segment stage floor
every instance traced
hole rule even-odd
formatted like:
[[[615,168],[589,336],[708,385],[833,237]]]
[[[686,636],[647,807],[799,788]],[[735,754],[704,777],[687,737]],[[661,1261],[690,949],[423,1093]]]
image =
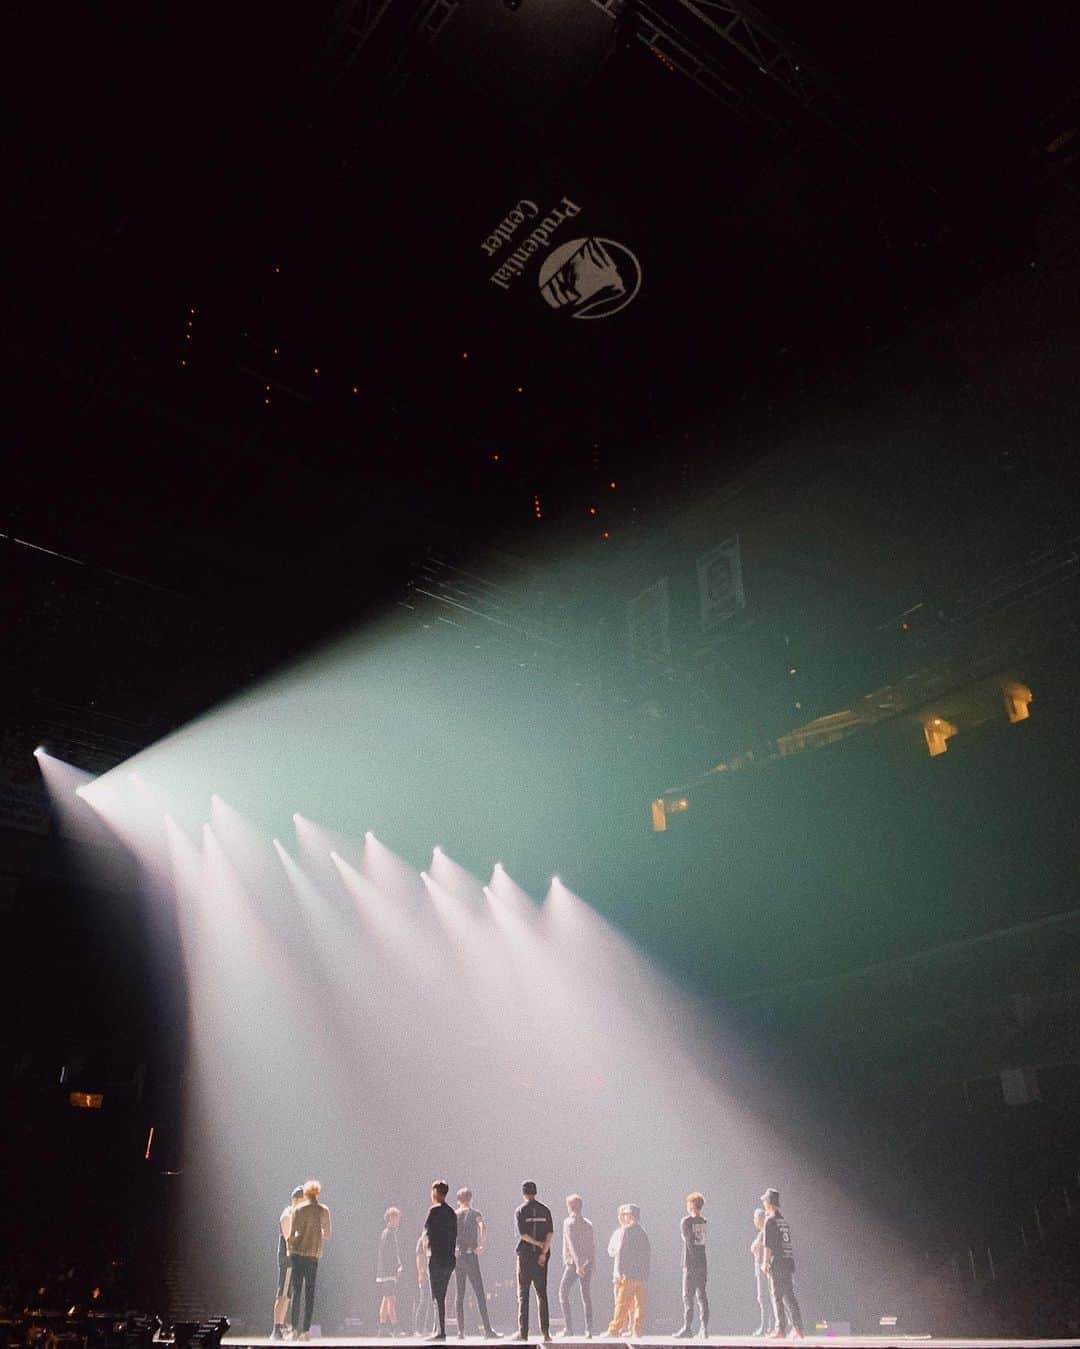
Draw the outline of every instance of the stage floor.
[[[887,1334],[856,1336],[836,1336],[807,1334],[803,1343],[847,1349],[908,1349],[916,1344],[931,1349],[1080,1349],[1080,1339],[957,1338],[912,1334]],[[571,1346],[575,1349],[592,1349],[593,1344],[620,1344],[630,1349],[640,1345],[655,1349],[688,1349],[689,1344],[702,1343],[696,1336],[692,1341],[674,1340],[669,1336],[645,1336],[633,1339],[621,1338],[617,1341],[598,1336],[593,1340],[565,1338],[554,1341],[556,1345]],[[329,1349],[387,1349],[393,1344],[417,1347],[427,1343],[422,1337],[404,1337],[392,1340],[388,1337],[357,1338],[353,1337],[312,1337],[310,1343],[325,1346]],[[711,1336],[704,1342],[715,1349],[759,1349],[766,1344],[792,1344],[789,1340],[779,1341],[745,1335],[741,1336]],[[223,1338],[222,1345],[237,1349],[280,1349],[282,1342],[269,1339],[233,1336]],[[459,1343],[490,1344],[477,1335],[458,1342],[456,1335],[450,1335],[445,1343],[449,1346]],[[542,1344],[539,1336],[531,1336],[527,1342],[538,1349]],[[510,1336],[503,1336],[504,1343],[516,1343]]]

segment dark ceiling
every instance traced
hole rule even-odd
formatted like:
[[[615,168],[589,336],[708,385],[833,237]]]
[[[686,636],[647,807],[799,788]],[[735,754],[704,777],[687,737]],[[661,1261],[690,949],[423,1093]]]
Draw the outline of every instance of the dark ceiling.
[[[409,26],[429,6],[395,0],[363,46],[342,27],[371,6],[310,3],[270,9],[239,1],[230,5],[66,6],[62,16],[25,3],[16,17],[20,121],[11,191],[17,222],[7,401],[13,470],[3,504],[3,532],[90,563],[91,580],[42,553],[7,562],[29,684],[56,683],[58,655],[45,636],[68,628],[66,606],[87,607],[80,585],[115,587],[110,571],[135,578],[133,609],[175,628],[153,596],[169,592],[212,613],[218,654],[237,625],[258,631],[243,651],[190,676],[208,698],[396,593],[427,544],[493,544],[521,553],[547,539],[616,539],[672,486],[730,477],[762,450],[755,424],[798,415],[799,403],[1029,249],[1047,143],[1067,125],[1078,32],[1065,4],[988,14],[973,3],[872,11],[847,0],[823,14],[780,0],[767,11],[799,59],[810,101],[794,97],[675,0],[649,7],[719,70],[725,97],[712,98],[640,41],[642,17],[627,7],[617,23],[590,0],[462,0],[434,40]],[[603,322],[578,323],[542,304],[533,277],[496,287],[483,242],[519,200],[536,201],[541,216],[566,198],[579,206],[581,230],[624,243],[640,259],[644,282],[634,304]],[[142,659],[117,636],[94,654],[100,665]],[[609,492],[602,522],[587,513],[598,491]]]

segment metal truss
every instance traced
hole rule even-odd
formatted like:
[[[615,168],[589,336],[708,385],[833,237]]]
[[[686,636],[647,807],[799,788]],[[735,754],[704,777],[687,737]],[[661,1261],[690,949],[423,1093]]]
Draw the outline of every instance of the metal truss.
[[[778,127],[781,120],[763,107],[760,99],[753,100],[724,70],[717,52],[695,38],[690,29],[698,25],[682,25],[650,0],[590,0],[616,23],[631,17],[636,37],[666,64],[679,71],[738,114],[763,118]],[[810,77],[797,53],[776,29],[741,0],[669,0],[717,37],[804,109],[815,106],[817,99]]]

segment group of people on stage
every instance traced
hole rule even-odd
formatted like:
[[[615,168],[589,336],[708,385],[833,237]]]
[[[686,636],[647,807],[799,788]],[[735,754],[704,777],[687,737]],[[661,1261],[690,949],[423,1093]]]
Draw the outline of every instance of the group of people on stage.
[[[449,1184],[439,1180],[430,1187],[432,1204],[415,1247],[416,1286],[420,1294],[411,1328],[401,1326],[397,1296],[405,1270],[399,1239],[401,1212],[396,1206],[386,1209],[377,1255],[378,1320],[380,1335],[418,1335],[431,1326],[428,1341],[446,1340],[446,1300],[452,1275],[456,1280],[457,1338],[465,1339],[465,1305],[468,1285],[474,1291],[484,1338],[501,1338],[490,1322],[479,1258],[485,1247],[486,1225],[467,1188],[457,1190],[457,1208],[448,1205]],[[277,1296],[275,1300],[273,1338],[309,1339],[318,1263],[331,1232],[330,1210],[319,1200],[320,1182],[311,1180],[295,1190],[279,1221]],[[801,1313],[794,1289],[795,1259],[790,1227],[780,1210],[780,1192],[770,1187],[753,1215],[756,1232],[751,1245],[761,1320],[755,1336],[803,1338]],[[555,1227],[550,1209],[538,1199],[536,1183],[527,1180],[522,1187],[523,1201],[515,1211],[518,1341],[528,1340],[531,1296],[535,1294],[541,1339],[551,1340],[547,1283]],[[637,1204],[626,1203],[618,1207],[618,1224],[606,1248],[613,1261],[614,1311],[604,1336],[642,1335],[652,1249]],[[585,1339],[595,1337],[591,1287],[597,1259],[593,1224],[584,1216],[582,1196],[573,1194],[566,1198],[567,1215],[562,1224],[562,1271],[557,1294],[564,1321],[561,1337],[574,1338],[574,1291],[580,1293]],[[686,1215],[681,1219],[683,1324],[672,1336],[689,1339],[694,1333],[695,1315],[702,1339],[708,1336],[707,1233],[703,1194],[694,1192],[686,1196]]]

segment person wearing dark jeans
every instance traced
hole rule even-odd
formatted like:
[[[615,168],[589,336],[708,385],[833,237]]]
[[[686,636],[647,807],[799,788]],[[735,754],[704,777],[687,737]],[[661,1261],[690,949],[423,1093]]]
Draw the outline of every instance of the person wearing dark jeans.
[[[456,1264],[456,1314],[459,1340],[465,1337],[464,1313],[467,1280],[475,1294],[485,1338],[498,1338],[498,1332],[494,1331],[490,1322],[485,1291],[478,1258],[484,1247],[485,1227],[483,1215],[472,1207],[472,1192],[466,1188],[458,1190]]]
[[[709,1306],[707,1294],[706,1221],[701,1215],[705,1200],[701,1193],[694,1192],[686,1196],[686,1216],[681,1220],[682,1258],[682,1294],[684,1313],[683,1325],[675,1334],[676,1338],[688,1338],[693,1334],[694,1305],[696,1300],[699,1310],[701,1334],[703,1338],[708,1335]]]
[[[793,1280],[795,1269],[794,1253],[789,1224],[780,1211],[778,1190],[771,1188],[761,1197],[767,1215],[763,1231],[763,1267],[769,1278],[776,1325],[769,1338],[784,1338],[790,1327],[795,1338],[803,1339],[801,1311],[795,1294]]]
[[[528,1339],[530,1289],[535,1289],[538,1306],[541,1335],[545,1341],[550,1341],[549,1310],[547,1287],[548,1264],[553,1233],[553,1222],[550,1210],[537,1199],[537,1185],[527,1180],[522,1187],[524,1201],[515,1212],[515,1223],[519,1238],[516,1249],[517,1261],[518,1333],[515,1339],[523,1341]]]
[[[432,1205],[424,1225],[425,1241],[428,1254],[428,1272],[432,1298],[436,1307],[437,1323],[435,1331],[426,1338],[435,1341],[446,1340],[446,1320],[445,1301],[450,1279],[456,1264],[457,1217],[445,1200],[450,1187],[444,1180],[433,1183],[431,1191]]]
[[[582,1215],[583,1200],[579,1194],[572,1194],[566,1200],[568,1215],[563,1224],[563,1257],[564,1267],[558,1291],[559,1302],[564,1320],[564,1330],[560,1333],[565,1339],[573,1336],[571,1296],[575,1284],[580,1286],[585,1322],[585,1338],[593,1338],[593,1311],[591,1295],[591,1283],[595,1262],[595,1242],[592,1224]]]
[[[292,1286],[292,1322],[294,1333],[299,1340],[308,1341],[313,1314],[316,1276],[324,1245],[331,1235],[330,1211],[318,1198],[322,1185],[316,1180],[308,1180],[303,1187],[303,1199],[293,1209],[288,1240]]]

